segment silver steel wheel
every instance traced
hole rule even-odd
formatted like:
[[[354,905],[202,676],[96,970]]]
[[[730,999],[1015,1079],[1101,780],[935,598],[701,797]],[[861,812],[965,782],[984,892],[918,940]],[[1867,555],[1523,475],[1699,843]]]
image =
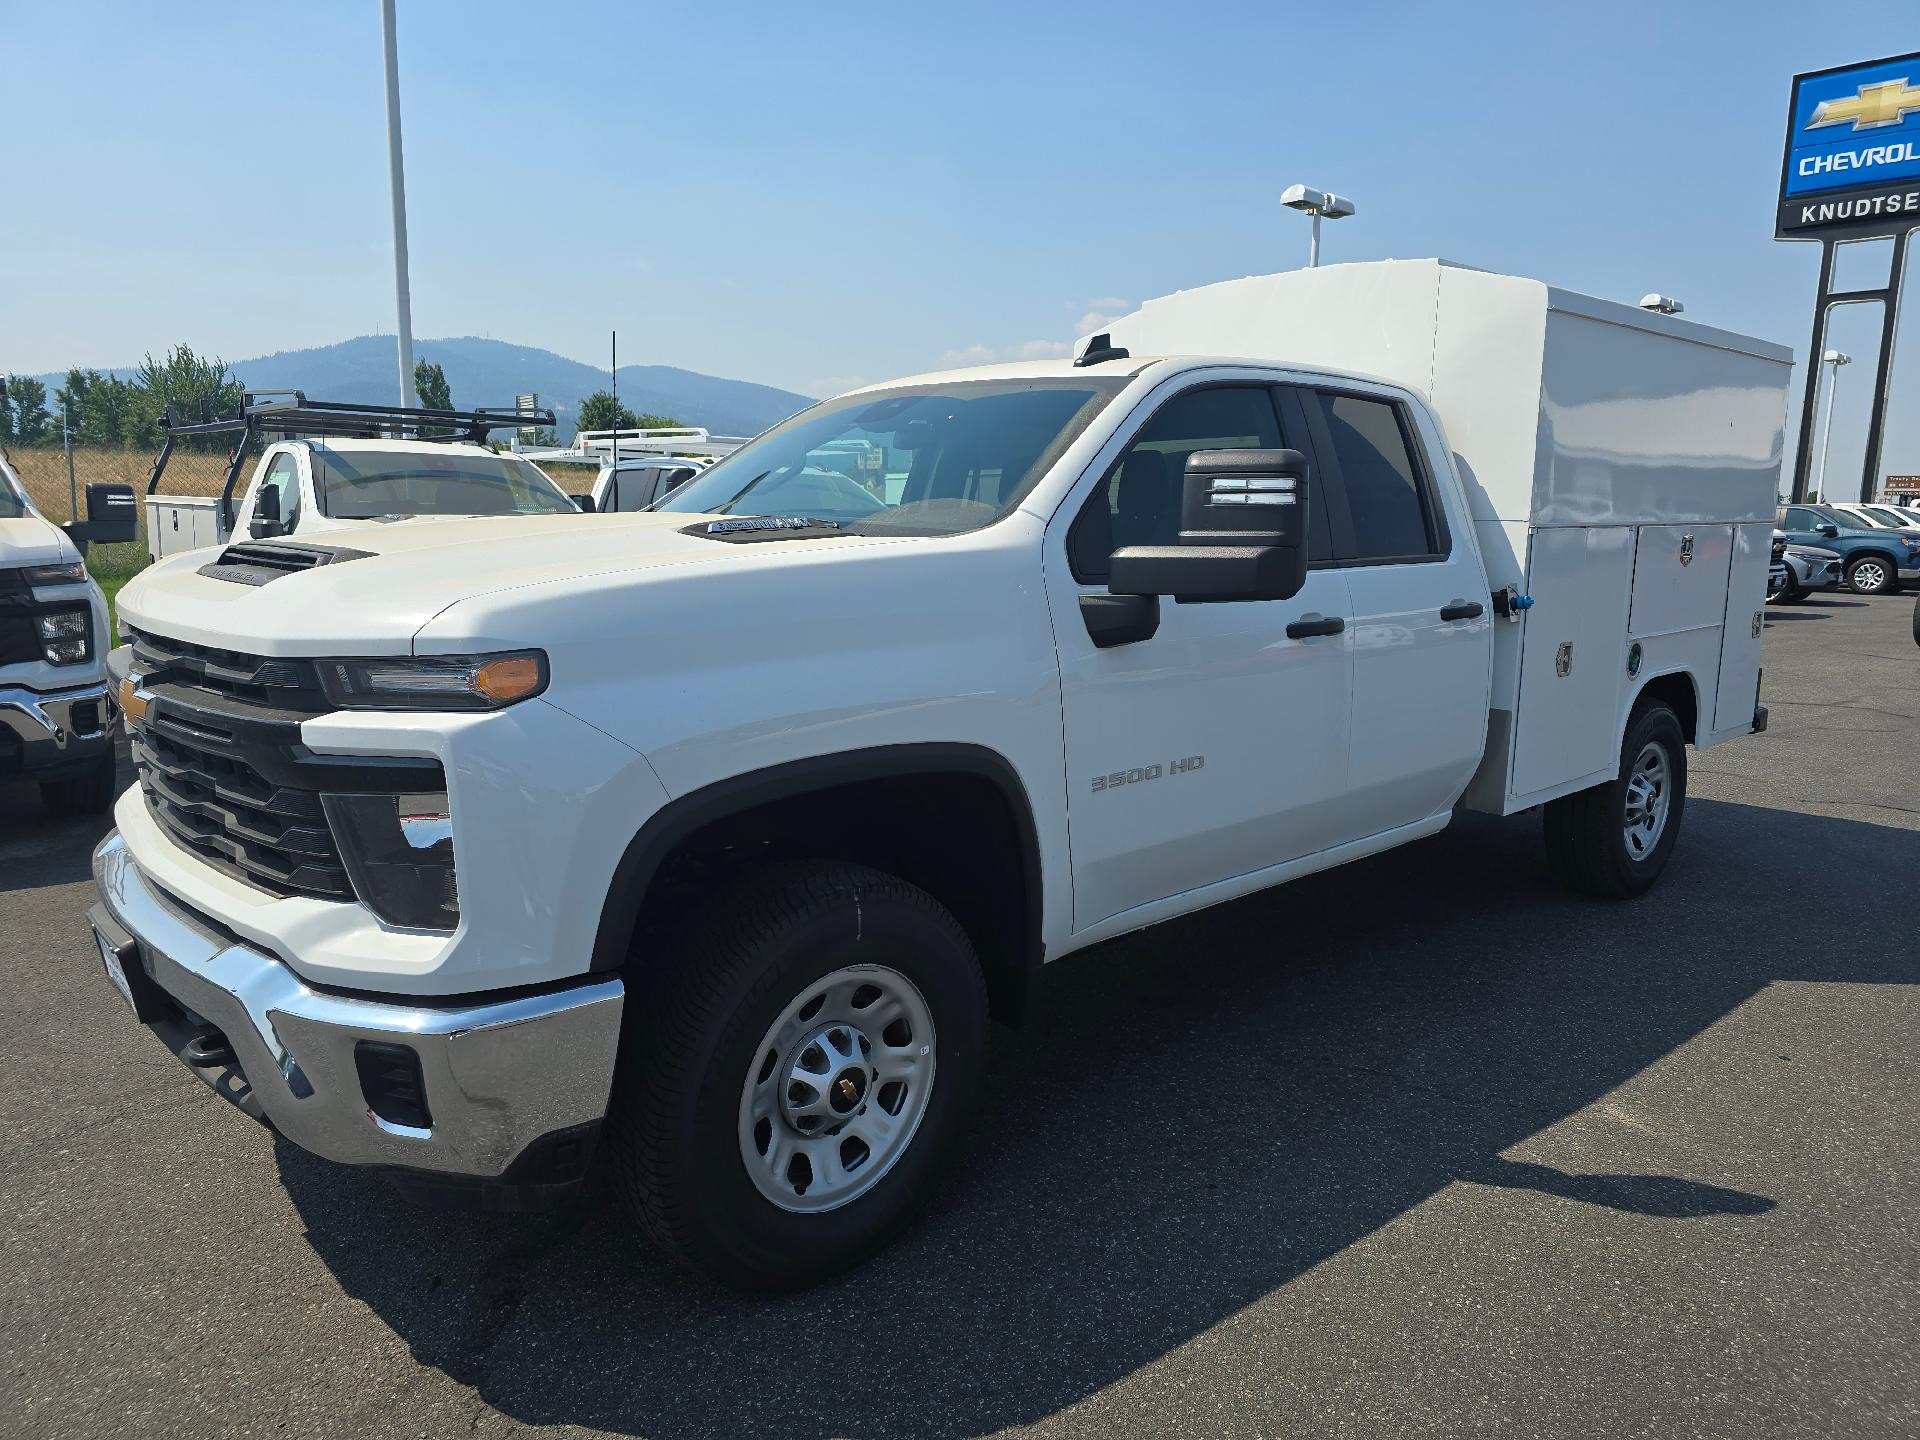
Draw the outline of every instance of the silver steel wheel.
[[[1631,768],[1627,781],[1623,825],[1624,838],[1628,854],[1636,861],[1646,860],[1658,844],[1668,819],[1670,804],[1671,765],[1665,747],[1657,741],[1651,741],[1642,747]]]
[[[847,966],[810,984],[786,1006],[756,1047],[741,1093],[737,1129],[742,1160],[758,1191],[773,1204],[790,1212],[817,1213],[847,1205],[875,1186],[908,1148],[924,1115],[935,1079],[936,1037],[930,1011],[918,988],[903,974],[880,965]]]

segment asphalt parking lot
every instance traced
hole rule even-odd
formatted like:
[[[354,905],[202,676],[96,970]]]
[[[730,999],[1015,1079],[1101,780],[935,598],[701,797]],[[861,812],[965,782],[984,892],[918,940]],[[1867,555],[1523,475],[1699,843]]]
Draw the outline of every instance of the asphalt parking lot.
[[[855,1274],[797,1297],[743,1298],[664,1266],[601,1200],[553,1218],[444,1214],[410,1207],[375,1178],[313,1161],[219,1102],[136,1027],[102,975],[85,930],[89,853],[105,824],[45,822],[25,786],[0,790],[0,1434],[41,1436],[574,1434],[797,1437],[929,1435],[1872,1435],[1920,1433],[1920,890],[1920,663],[1906,598],[1831,596],[1769,611],[1765,693],[1771,732],[1694,757],[1684,837],[1661,887],[1624,907],[1569,898],[1548,880],[1532,820],[1463,819],[1441,837],[1065,960],[1049,972],[1038,1019],[1000,1041],[986,1110],[945,1194],[900,1245]]]

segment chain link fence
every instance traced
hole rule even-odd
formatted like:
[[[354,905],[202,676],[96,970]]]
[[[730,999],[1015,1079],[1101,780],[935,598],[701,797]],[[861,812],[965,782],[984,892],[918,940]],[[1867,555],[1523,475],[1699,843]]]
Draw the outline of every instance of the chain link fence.
[[[84,517],[88,484],[108,482],[131,485],[139,499],[139,538],[133,543],[91,546],[87,558],[89,569],[96,577],[129,575],[148,564],[146,488],[156,454],[131,449],[78,446],[73,447],[70,488],[68,453],[63,447],[10,447],[4,453],[37,508],[54,523]],[[190,449],[183,443],[170,458],[159,488],[159,494],[218,496],[221,492],[231,453],[224,449]],[[236,504],[264,445],[256,437],[243,459],[236,494]]]

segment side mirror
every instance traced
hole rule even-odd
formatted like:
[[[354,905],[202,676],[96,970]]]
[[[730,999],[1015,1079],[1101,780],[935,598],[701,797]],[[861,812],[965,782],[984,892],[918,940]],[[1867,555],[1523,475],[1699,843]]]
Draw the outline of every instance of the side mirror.
[[[1819,533],[1826,538],[1837,538],[1840,532],[1837,526],[1828,522],[1819,527]]]
[[[1112,594],[1171,595],[1184,602],[1291,599],[1304,586],[1311,487],[1308,462],[1300,452],[1289,449],[1201,450],[1190,455],[1185,466],[1181,528],[1176,546],[1124,546],[1112,555],[1109,589]]]
[[[132,542],[137,538],[139,507],[135,492],[130,485],[116,483],[96,482],[86,485],[86,502],[87,518],[83,526],[70,528],[83,530],[85,539],[91,543],[111,544]]]
[[[255,497],[254,509],[249,528],[254,538],[269,538],[282,534],[281,492],[277,486],[263,486]]]
[[[576,493],[569,496],[580,511],[587,513],[594,513],[596,509],[594,499],[590,493]]]

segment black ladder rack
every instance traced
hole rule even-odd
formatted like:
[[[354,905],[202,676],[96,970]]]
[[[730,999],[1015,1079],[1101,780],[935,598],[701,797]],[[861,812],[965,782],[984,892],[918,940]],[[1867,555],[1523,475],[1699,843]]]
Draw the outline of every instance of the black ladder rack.
[[[239,415],[185,422],[170,410],[159,420],[165,439],[148,477],[147,494],[155,494],[178,438],[222,434],[240,436],[233,448],[220,499],[219,520],[222,529],[231,529],[233,492],[250,442],[257,436],[313,438],[411,439],[430,442],[483,444],[493,430],[529,427],[554,428],[557,422],[552,409],[521,411],[485,407],[467,411],[310,400],[298,389],[246,391]]]

